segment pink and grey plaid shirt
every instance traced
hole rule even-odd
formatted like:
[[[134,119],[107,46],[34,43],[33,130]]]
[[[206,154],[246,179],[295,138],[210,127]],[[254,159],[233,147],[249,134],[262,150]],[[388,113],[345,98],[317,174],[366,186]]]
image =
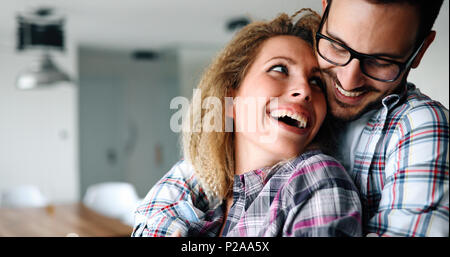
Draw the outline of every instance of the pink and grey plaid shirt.
[[[272,168],[251,171],[244,174],[235,176],[233,188],[233,204],[227,217],[223,235],[228,236],[361,236],[361,207],[357,190],[350,178],[340,164],[333,158],[318,151],[309,151],[290,161]],[[223,222],[225,205],[207,196],[196,181],[192,169],[185,161],[181,161],[172,168],[151,190],[136,213],[136,220],[133,236],[167,236],[179,229],[184,236],[217,236]]]

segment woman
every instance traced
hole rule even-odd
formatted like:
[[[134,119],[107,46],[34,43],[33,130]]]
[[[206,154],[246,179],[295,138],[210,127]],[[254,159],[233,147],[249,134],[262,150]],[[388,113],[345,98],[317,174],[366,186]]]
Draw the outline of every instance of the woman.
[[[320,19],[318,15],[309,10],[302,10],[292,17],[283,14],[269,22],[254,22],[243,28],[218,56],[203,76],[198,87],[202,102],[217,99],[227,108],[215,108],[209,111],[196,107],[192,103],[183,135],[183,147],[185,160],[179,162],[153,187],[136,213],[136,223],[133,236],[171,236],[175,231],[184,236],[359,236],[361,232],[360,215],[361,208],[356,189],[343,168],[335,159],[322,153],[319,149],[321,145],[318,139],[325,139],[323,134],[314,140],[321,127],[327,112],[324,82],[313,49],[313,35]],[[213,117],[220,117],[221,131],[204,131],[205,125],[210,125],[211,119],[205,119],[212,111]],[[232,119],[235,131],[226,133],[226,119]],[[298,14],[308,11],[295,25],[292,20]],[[228,108],[226,97],[233,97],[232,108]]]

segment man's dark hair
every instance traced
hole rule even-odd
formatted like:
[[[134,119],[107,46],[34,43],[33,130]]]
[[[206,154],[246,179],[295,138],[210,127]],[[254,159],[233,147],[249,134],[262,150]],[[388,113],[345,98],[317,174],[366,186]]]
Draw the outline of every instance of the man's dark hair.
[[[388,4],[405,3],[415,7],[419,14],[420,20],[419,30],[417,36],[417,40],[420,41],[424,39],[428,35],[431,30],[438,15],[444,0],[365,0],[371,3],[378,4]],[[333,0],[327,0],[328,4]]]

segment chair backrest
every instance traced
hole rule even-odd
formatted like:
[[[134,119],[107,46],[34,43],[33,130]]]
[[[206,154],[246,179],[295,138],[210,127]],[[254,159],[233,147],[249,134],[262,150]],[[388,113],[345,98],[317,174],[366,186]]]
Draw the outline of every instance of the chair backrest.
[[[1,203],[2,207],[14,208],[29,207],[42,207],[47,206],[48,202],[47,198],[43,195],[37,186],[33,185],[19,185],[21,186],[14,187],[4,191],[2,195]]]
[[[106,216],[120,219],[124,221],[124,222],[130,220],[130,215],[134,215],[135,208],[139,198],[133,185],[123,182],[106,182],[92,185],[88,188],[84,197],[83,200],[84,205]]]

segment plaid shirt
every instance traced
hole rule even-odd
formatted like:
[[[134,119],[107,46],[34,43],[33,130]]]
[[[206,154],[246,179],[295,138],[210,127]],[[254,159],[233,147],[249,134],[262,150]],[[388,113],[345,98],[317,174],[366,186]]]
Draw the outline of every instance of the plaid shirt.
[[[266,169],[251,171],[244,174],[235,176],[233,188],[233,204],[229,212],[223,233],[225,236],[361,236],[361,225],[360,220],[361,208],[357,189],[343,168],[336,160],[317,151],[310,151],[290,161],[270,169]],[[149,193],[141,206],[137,208],[136,223],[133,236],[167,236],[179,228],[184,236],[217,236],[223,221],[225,204],[208,202],[209,197],[204,194],[194,178],[192,169],[186,167],[187,163],[183,162],[177,164]],[[180,169],[181,164],[185,166]]]
[[[412,84],[408,84],[405,91],[400,95],[390,95],[382,100],[383,107],[374,113],[365,126],[360,135],[350,135],[358,139],[358,143],[353,146],[354,160],[353,169],[346,168],[360,191],[363,208],[363,223],[364,233],[374,233],[385,236],[449,236],[449,117],[448,111],[440,103],[433,101],[423,94]],[[341,148],[341,152],[350,150],[346,148]],[[347,136],[344,131],[343,137]]]
[[[145,198],[137,208],[135,215],[135,225],[131,236],[140,237],[156,237],[169,236],[179,229],[183,236],[189,235],[206,236],[214,236],[218,234],[223,220],[223,211],[221,203],[218,199],[207,195],[200,186],[195,178],[193,167],[183,160],[175,164],[173,168],[151,189]]]
[[[331,157],[323,154],[319,151],[311,151],[301,155],[293,160],[268,171],[258,170],[235,176],[233,190],[233,204],[228,215],[223,234],[229,236],[313,236],[317,237],[334,236],[360,236],[362,231],[360,222],[361,208],[357,190],[341,164]]]

